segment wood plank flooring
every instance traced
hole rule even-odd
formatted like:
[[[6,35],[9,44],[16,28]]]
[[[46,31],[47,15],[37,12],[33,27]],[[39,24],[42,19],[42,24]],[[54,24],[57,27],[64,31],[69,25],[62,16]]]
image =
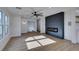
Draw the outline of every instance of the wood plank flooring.
[[[6,46],[3,51],[79,51],[79,44],[74,44],[69,41],[64,39],[64,40],[50,36],[50,35],[43,34],[36,32],[31,32],[27,33],[21,35],[23,36],[11,38],[7,45]],[[56,43],[44,46],[39,47],[29,50],[28,49],[25,41],[26,39],[26,38],[34,36],[38,36],[36,35],[43,35],[51,39],[56,41]]]

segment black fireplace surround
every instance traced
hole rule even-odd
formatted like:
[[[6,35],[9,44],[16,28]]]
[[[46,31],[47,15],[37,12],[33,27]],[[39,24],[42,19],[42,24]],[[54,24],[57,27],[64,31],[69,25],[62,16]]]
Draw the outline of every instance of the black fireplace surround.
[[[48,34],[58,38],[64,39],[64,12],[59,12],[61,13],[56,14],[46,17],[46,34]]]

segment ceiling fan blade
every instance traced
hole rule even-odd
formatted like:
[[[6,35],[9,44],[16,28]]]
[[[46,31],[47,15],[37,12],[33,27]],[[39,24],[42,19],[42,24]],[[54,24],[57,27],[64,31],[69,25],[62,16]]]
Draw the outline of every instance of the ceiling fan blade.
[[[44,16],[41,14],[39,14],[39,16]]]
[[[30,17],[33,17],[34,15],[32,13]]]
[[[43,13],[38,13],[41,15],[43,15]]]
[[[43,13],[40,13],[37,15],[42,16],[43,16]]]

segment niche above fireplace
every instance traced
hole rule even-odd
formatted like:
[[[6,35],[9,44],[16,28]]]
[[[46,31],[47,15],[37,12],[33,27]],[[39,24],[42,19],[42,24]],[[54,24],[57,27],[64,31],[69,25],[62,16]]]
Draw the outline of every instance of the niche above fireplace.
[[[46,17],[46,34],[48,34],[58,38],[64,39],[64,12],[62,12],[49,16]]]

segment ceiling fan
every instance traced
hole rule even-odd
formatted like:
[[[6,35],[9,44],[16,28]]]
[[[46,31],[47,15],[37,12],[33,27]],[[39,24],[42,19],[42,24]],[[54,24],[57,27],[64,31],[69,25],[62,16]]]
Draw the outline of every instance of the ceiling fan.
[[[43,16],[43,13],[39,13],[36,11],[34,11],[33,13],[32,11],[32,15],[37,17],[42,16]]]
[[[36,17],[43,16],[43,13],[40,13],[40,9],[39,11],[34,11],[36,10],[32,9],[33,10],[32,15]]]
[[[39,12],[43,10],[39,10],[37,11],[33,8],[31,8],[32,12],[31,11],[32,16],[30,17],[36,16],[34,17],[44,16],[42,15],[44,14]],[[23,8],[21,7],[16,7],[17,10],[21,10]]]

